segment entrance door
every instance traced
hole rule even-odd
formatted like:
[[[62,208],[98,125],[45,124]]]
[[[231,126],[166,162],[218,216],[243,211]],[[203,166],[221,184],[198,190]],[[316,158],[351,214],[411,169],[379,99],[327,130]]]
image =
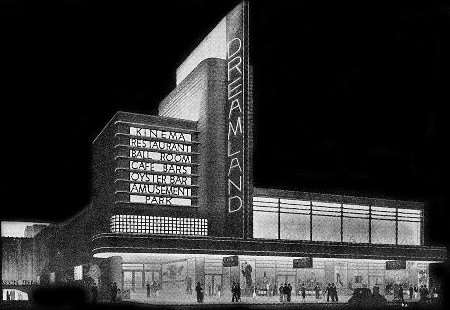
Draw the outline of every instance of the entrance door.
[[[132,289],[133,285],[133,272],[131,271],[124,271],[123,274],[123,287],[125,290],[130,289]]]
[[[209,274],[205,275],[205,294],[208,296],[215,296],[217,295],[219,290],[222,290],[222,275],[218,274]]]

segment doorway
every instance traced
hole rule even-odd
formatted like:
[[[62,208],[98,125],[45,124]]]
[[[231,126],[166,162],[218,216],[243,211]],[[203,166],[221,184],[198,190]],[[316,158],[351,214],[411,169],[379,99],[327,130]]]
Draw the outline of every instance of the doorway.
[[[220,274],[206,274],[205,277],[205,294],[208,296],[217,296],[220,290],[221,291],[222,289],[222,275]]]

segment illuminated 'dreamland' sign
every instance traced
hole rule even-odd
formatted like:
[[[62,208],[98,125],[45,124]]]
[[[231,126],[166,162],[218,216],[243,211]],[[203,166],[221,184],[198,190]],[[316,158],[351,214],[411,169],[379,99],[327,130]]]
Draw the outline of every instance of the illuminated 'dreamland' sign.
[[[243,2],[227,15],[227,94],[226,108],[227,142],[227,170],[228,212],[231,213],[242,210],[246,201],[247,189],[245,169],[248,164],[246,160],[248,144],[248,134],[246,128],[246,115],[248,91],[248,65],[247,34],[248,30],[247,21],[247,3]]]
[[[191,206],[192,186],[191,176],[192,172],[192,168],[188,164],[192,163],[192,145],[188,144],[193,140],[191,134],[179,132],[145,128],[131,127],[129,129],[130,138],[128,143],[132,147],[129,151],[129,167],[130,171],[129,176],[129,198],[131,203],[138,203],[160,205],[168,205]]]

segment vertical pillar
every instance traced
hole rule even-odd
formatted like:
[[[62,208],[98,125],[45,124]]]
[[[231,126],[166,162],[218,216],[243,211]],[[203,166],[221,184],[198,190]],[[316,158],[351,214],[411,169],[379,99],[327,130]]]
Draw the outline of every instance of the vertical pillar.
[[[398,209],[396,206],[395,211],[396,209],[395,218],[395,244],[398,245]]]
[[[313,208],[311,196],[309,196],[310,208],[310,239],[312,242],[313,238]]]
[[[280,239],[281,237],[280,233],[281,227],[281,217],[280,219],[281,213],[281,209],[280,198],[278,198],[278,238],[276,239]]]
[[[122,275],[122,257],[120,256],[114,256],[109,258],[109,279],[110,283],[112,283],[116,282],[118,288],[122,290],[123,290]]]
[[[371,231],[372,213],[372,207],[373,206],[369,205],[369,237],[368,241],[370,245],[372,242],[372,235],[371,237],[372,233]]]
[[[343,203],[341,203],[340,210],[340,242],[343,242]]]

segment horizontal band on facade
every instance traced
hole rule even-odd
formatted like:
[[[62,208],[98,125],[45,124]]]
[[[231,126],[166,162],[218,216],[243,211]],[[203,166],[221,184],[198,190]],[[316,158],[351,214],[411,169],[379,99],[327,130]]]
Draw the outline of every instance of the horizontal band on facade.
[[[179,176],[182,177],[199,177],[199,175],[197,174],[181,174],[165,172],[152,171],[144,170],[132,169],[121,167],[117,167],[116,169],[115,167],[115,172],[122,171],[134,172],[138,173],[141,172],[158,175]]]
[[[139,162],[145,162],[152,163],[165,164],[176,165],[187,166],[198,167],[200,163],[187,163],[171,161],[163,161],[150,159],[144,158],[136,158],[123,155],[118,155],[114,157],[114,160],[127,160]],[[153,171],[149,171],[147,172],[151,172]]]
[[[119,148],[123,148],[136,150],[141,151],[150,151],[166,153],[174,154],[187,155],[200,155],[200,153],[198,152],[187,152],[175,151],[165,150],[153,148],[144,148],[136,147],[128,145],[122,144],[117,144],[113,146],[115,149]]]
[[[115,137],[133,138],[138,139],[149,141],[167,142],[170,143],[176,143],[188,145],[198,145],[201,143],[198,141],[186,141],[169,139],[161,138],[155,138],[144,136],[139,136],[123,133],[115,133]]]
[[[118,125],[120,124],[132,126],[138,126],[142,128],[149,129],[155,129],[171,131],[179,131],[185,133],[194,134],[198,134],[201,132],[196,129],[192,129],[179,127],[167,126],[159,125],[155,125],[147,123],[143,123],[124,121],[119,120],[114,122],[114,125]],[[185,121],[193,123],[197,122],[186,120],[182,120]]]
[[[298,256],[305,255],[319,257],[335,257],[389,259],[425,260],[438,261],[446,259],[446,249],[442,248],[421,246],[406,246],[400,245],[390,246],[384,245],[362,244],[357,245],[344,242],[338,243],[303,241],[261,240],[253,239],[249,240],[207,237],[195,238],[176,236],[170,236],[166,237],[149,235],[143,236],[130,236],[118,234],[99,234],[92,238],[94,253],[96,248],[105,247],[110,247],[105,243],[114,242],[114,248],[123,251],[128,248],[131,252],[140,249],[147,249],[142,252],[163,251],[179,251],[182,253],[192,253],[196,251],[202,251],[203,254],[223,253],[244,255],[251,254],[275,256],[279,256],[287,254],[290,256]],[[334,251],[329,251],[331,246]]]

